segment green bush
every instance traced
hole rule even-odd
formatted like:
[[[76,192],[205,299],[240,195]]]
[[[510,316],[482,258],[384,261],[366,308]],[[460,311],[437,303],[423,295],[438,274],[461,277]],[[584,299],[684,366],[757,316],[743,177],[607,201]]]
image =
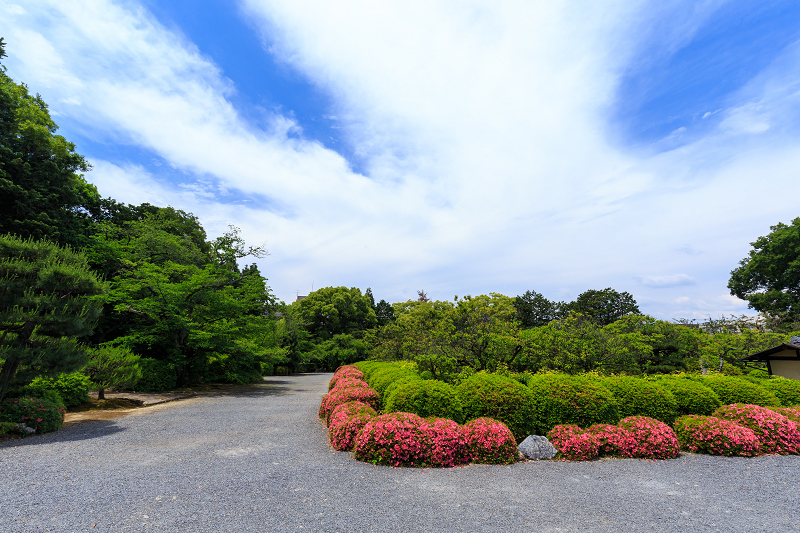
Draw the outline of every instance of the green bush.
[[[634,416],[644,416],[655,419],[670,425],[674,422],[678,412],[678,405],[673,395],[658,384],[639,377],[620,376],[602,378],[601,382],[609,389],[616,399],[618,404],[619,416],[623,418]]]
[[[773,377],[766,380],[762,380],[758,383],[761,387],[774,394],[778,399],[782,405],[787,407],[800,404],[800,381],[781,377]]]
[[[383,404],[385,404],[389,394],[395,386],[399,385],[403,381],[416,379],[420,379],[419,374],[412,367],[400,365],[402,363],[383,363],[368,372],[364,372],[364,377],[369,384],[380,396]]]
[[[678,416],[689,415],[691,414],[709,416],[722,404],[719,397],[713,390],[699,382],[688,379],[676,377],[664,376],[656,379],[656,382],[667,391],[671,392],[677,403]]]
[[[620,419],[617,403],[613,395],[604,385],[584,376],[573,376],[565,374],[536,374],[527,379],[528,386],[533,395],[534,407],[534,417],[533,424],[538,434],[545,435],[557,425],[577,425],[585,428],[595,424],[616,424]]]
[[[55,378],[37,377],[31,382],[30,386],[34,388],[42,388],[54,390],[58,393],[66,407],[73,407],[89,401],[89,397],[88,392],[91,387],[91,382],[89,378],[80,372],[62,374]]]
[[[25,434],[24,430],[21,430],[17,424],[10,422],[4,422],[0,421],[0,437],[7,435],[16,435]]]
[[[159,392],[174,389],[177,385],[177,378],[175,366],[167,362],[148,358],[141,358],[139,364],[142,375],[136,386],[137,390],[144,392]]]
[[[0,410],[4,421],[16,424],[21,423],[36,430],[37,434],[59,430],[63,425],[64,411],[50,401],[39,398],[12,398],[4,401]]]
[[[742,378],[717,374],[711,374],[709,375],[693,375],[691,378],[712,389],[717,395],[723,405],[738,403],[757,405],[766,407],[773,406],[780,406],[780,402],[776,396],[762,387],[746,380]]]
[[[529,388],[515,380],[499,375],[481,372],[471,376],[460,383],[457,387],[458,394],[462,405],[464,420],[471,420],[486,417],[502,422],[508,427],[516,439],[520,442],[534,431],[535,406],[533,393]]]
[[[401,385],[395,386],[388,396],[385,405],[385,412],[408,412],[416,414],[423,418],[434,417],[444,418],[453,420],[459,424],[463,422],[463,412],[461,402],[455,387],[441,381],[433,380],[412,379],[406,380]]]
[[[6,397],[9,398],[19,398],[23,397],[34,398],[39,398],[47,400],[51,402],[60,408],[67,408],[63,400],[58,392],[54,389],[47,388],[42,385],[33,386],[32,384],[21,388],[10,390]]]

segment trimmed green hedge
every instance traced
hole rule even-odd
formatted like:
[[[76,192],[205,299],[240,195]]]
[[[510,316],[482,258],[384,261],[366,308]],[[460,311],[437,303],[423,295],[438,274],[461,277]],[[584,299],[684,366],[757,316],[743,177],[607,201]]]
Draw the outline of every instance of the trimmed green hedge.
[[[658,420],[669,425],[673,423],[678,413],[678,405],[673,395],[658,384],[638,377],[622,376],[614,376],[601,379],[602,384],[608,388],[617,400],[620,418],[625,418],[633,416],[644,416]]]
[[[37,377],[31,382],[30,387],[55,390],[58,394],[66,407],[73,407],[89,401],[90,399],[88,393],[91,386],[90,378],[80,372],[74,372],[72,373],[65,373],[53,378],[41,377]]]
[[[456,388],[444,382],[433,380],[412,379],[404,381],[393,389],[388,395],[385,405],[385,412],[408,412],[416,414],[423,418],[436,417],[451,419],[458,423],[463,423],[463,411],[460,399]]]
[[[573,376],[565,374],[538,374],[527,378],[528,388],[532,391],[534,407],[533,425],[538,434],[545,435],[555,426],[573,424],[586,427],[599,423],[608,424],[616,424],[620,419],[617,402],[611,392],[603,385],[585,376]]]
[[[738,403],[757,405],[766,407],[777,406],[781,405],[780,400],[771,392],[758,385],[750,382],[742,378],[715,374],[716,375],[692,375],[691,379],[695,380],[712,389],[717,395],[723,405]]]
[[[800,404],[800,381],[781,377],[773,377],[769,379],[760,380],[759,385],[776,396],[780,402],[782,406],[788,407]]]
[[[692,414],[697,415],[710,416],[722,403],[719,397],[713,390],[699,382],[689,379],[665,375],[656,377],[656,382],[663,388],[671,392],[677,403],[678,412],[678,416],[688,415]]]
[[[461,401],[465,421],[486,417],[502,422],[508,427],[516,439],[520,441],[532,433],[535,428],[534,421],[536,412],[533,393],[529,388],[513,379],[495,374],[481,372],[471,376],[460,383],[457,387],[458,394]]]

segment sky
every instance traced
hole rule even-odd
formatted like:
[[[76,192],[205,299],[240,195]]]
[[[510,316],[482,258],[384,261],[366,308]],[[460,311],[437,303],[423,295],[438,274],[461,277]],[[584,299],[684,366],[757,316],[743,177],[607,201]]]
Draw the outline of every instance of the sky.
[[[44,98],[63,134],[94,167],[85,177],[106,197],[133,204],[169,205],[196,215],[212,238],[235,225],[249,244],[266,246],[270,255],[256,261],[275,295],[286,303],[324,286],[371,287],[376,298],[393,302],[416,299],[418,289],[439,300],[494,292],[515,296],[532,289],[552,300],[570,301],[589,288],[631,292],[643,312],[662,319],[699,319],[754,312],[726,289],[730,273],[751,250],[750,242],[800,215],[800,3],[793,0],[663,0],[549,1],[409,0],[404,2],[272,0],[0,0],[0,36],[5,38],[7,74]]]

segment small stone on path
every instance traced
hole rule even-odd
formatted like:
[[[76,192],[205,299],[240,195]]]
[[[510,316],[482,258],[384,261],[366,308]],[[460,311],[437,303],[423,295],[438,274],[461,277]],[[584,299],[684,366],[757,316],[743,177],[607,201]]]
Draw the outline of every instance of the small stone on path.
[[[526,458],[534,460],[551,459],[557,454],[557,450],[545,436],[531,435],[518,445],[518,449]]]

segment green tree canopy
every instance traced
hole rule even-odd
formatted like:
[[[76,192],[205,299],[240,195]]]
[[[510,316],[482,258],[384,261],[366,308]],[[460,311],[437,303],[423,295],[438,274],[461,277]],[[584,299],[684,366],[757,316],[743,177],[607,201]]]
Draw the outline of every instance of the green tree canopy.
[[[588,290],[578,296],[577,300],[561,307],[565,315],[571,312],[583,314],[601,325],[608,325],[628,314],[640,314],[638,306],[632,295],[626,292],[621,293],[611,288],[600,290]]]
[[[361,293],[360,289],[354,287],[349,289],[345,287],[326,287],[313,292],[301,301],[292,304],[297,310],[297,315],[302,322],[303,326],[310,334],[315,342],[328,340],[339,334],[359,335],[365,330],[373,328],[377,325],[376,315],[369,298]]]
[[[784,317],[791,321],[800,321],[800,216],[789,225],[781,223],[771,227],[771,233],[758,239],[750,245],[754,247],[740,263],[739,267],[733,270],[728,284],[731,294],[747,301],[750,308],[771,316]]]
[[[90,167],[83,157],[75,152],[75,145],[56,133],[58,127],[50,116],[47,105],[39,95],[31,96],[25,84],[17,84],[7,76],[5,66],[0,71],[0,233],[12,233],[24,238],[47,239],[58,244],[81,247],[87,243],[92,214],[100,210],[100,199],[96,189],[84,180],[82,173],[88,171]],[[4,55],[2,39],[0,41],[0,58]]]
[[[26,370],[28,379],[38,375],[75,371],[86,362],[86,351],[77,343],[76,338],[90,334],[102,307],[102,297],[105,287],[96,274],[91,271],[85,257],[81,254],[46,241],[39,241],[5,235],[0,238],[0,358],[3,362],[0,372],[0,400],[19,370]]]

